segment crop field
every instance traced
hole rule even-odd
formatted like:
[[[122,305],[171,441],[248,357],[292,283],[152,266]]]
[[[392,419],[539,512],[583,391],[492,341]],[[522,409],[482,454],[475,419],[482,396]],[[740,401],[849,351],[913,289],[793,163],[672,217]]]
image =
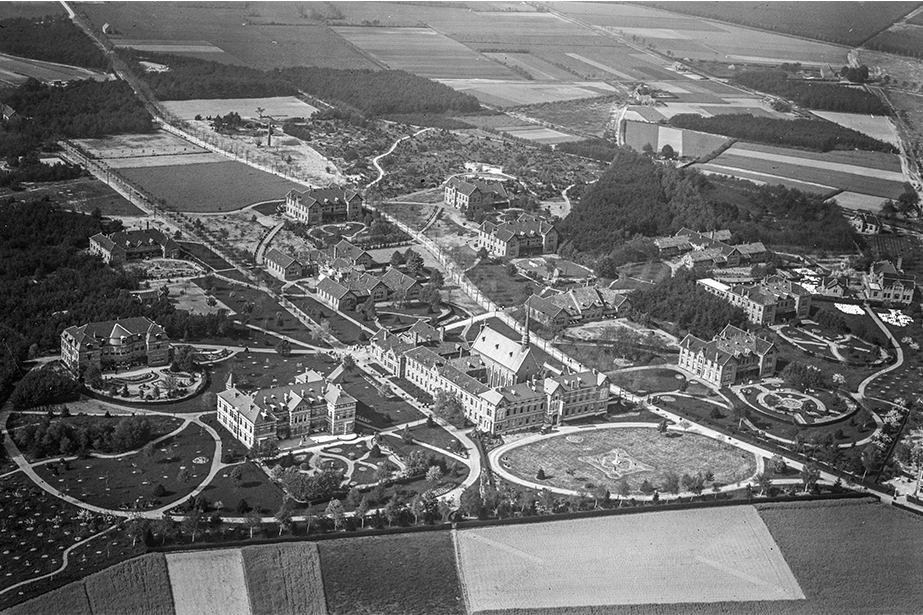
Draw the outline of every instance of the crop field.
[[[174,611],[166,559],[162,554],[150,554],[129,560],[86,578],[84,584],[92,612],[96,614],[111,613],[130,613],[140,615],[173,615]]]
[[[600,607],[617,605],[802,600],[805,596],[757,511],[749,505],[729,508],[661,512],[458,531],[457,537],[461,574],[471,612],[505,609],[541,609],[542,614],[556,607],[570,613],[568,607]],[[590,609],[574,611],[589,613]]]
[[[3,615],[60,615],[64,614],[71,615],[94,615],[82,581],[77,581],[51,591],[26,602],[21,603],[3,611]]]
[[[22,1],[20,2],[10,2],[4,3],[0,12],[0,18],[4,19],[17,17],[30,18],[39,18],[50,15],[61,16],[66,14],[61,4],[57,2],[46,1],[28,2]]]
[[[394,536],[366,537],[323,541],[318,543],[320,554],[329,615],[354,615],[360,613],[374,613],[378,615],[461,615],[466,612],[462,603],[453,544],[449,532],[429,532]]]
[[[506,79],[515,78],[515,74],[505,67],[484,57],[462,44],[430,28],[378,28],[345,26],[332,28],[341,36],[390,68],[405,70],[428,78],[459,78]]]
[[[553,81],[558,80],[569,81],[573,80],[573,74],[558,67],[529,53],[519,53],[487,52],[482,55],[503,64],[516,66],[528,72],[534,78],[540,80],[549,80]]]
[[[189,165],[175,165],[120,169],[120,174],[135,185],[151,194],[157,199],[163,199],[169,207],[178,211],[195,212],[209,212],[234,211],[258,202],[282,198],[292,189],[304,189],[300,185],[235,161],[224,161]]]
[[[729,139],[723,136],[648,123],[632,121],[627,121],[625,127],[625,142],[639,152],[645,145],[649,144],[658,152],[666,145],[670,145],[677,154],[681,156],[697,158],[711,153],[727,143]]]
[[[62,208],[85,213],[91,213],[98,208],[103,216],[145,216],[145,212],[135,206],[104,183],[92,177],[82,177],[76,179],[57,182],[45,182],[26,187],[23,192],[16,192],[6,189],[0,189],[0,197],[12,196],[19,200],[39,200],[46,196],[53,201],[59,204]]]
[[[798,181],[770,173],[760,173],[718,164],[707,163],[705,164],[696,164],[695,168],[703,173],[727,176],[750,181],[760,185],[781,185],[787,188],[793,188],[808,193],[822,195],[830,195],[838,191],[834,186]],[[879,197],[867,197],[879,200]]]
[[[650,7],[635,5],[615,5],[580,2],[550,3],[556,9],[584,21],[622,35],[636,43],[653,44],[659,51],[672,50],[677,56],[706,60],[764,62],[797,61],[816,64],[828,62],[838,66],[846,60],[845,49],[832,45],[799,39],[676,14]]]
[[[846,152],[814,153],[788,149],[738,143],[709,162],[704,168],[721,167],[728,174],[748,179],[746,172],[767,176],[767,183],[773,183],[772,178],[787,178],[797,181],[831,187],[882,198],[896,198],[903,193],[903,175],[900,170],[898,156],[868,152]],[[745,172],[738,175],[734,170]]]
[[[552,144],[580,140],[579,137],[567,134],[542,126],[533,126],[529,127],[502,127],[497,129],[517,138],[521,138],[540,143]]]
[[[580,134],[590,134],[596,136],[603,136],[615,110],[622,99],[609,97],[596,99],[569,101],[539,105],[523,110],[528,116],[547,121]]]
[[[812,111],[815,115],[836,123],[884,142],[899,146],[900,142],[898,133],[890,118],[883,116],[871,116],[859,114],[821,111]]]
[[[99,81],[109,80],[110,76],[104,73],[84,68],[48,62],[27,58],[22,58],[0,53],[0,82],[15,86],[19,86],[31,77],[43,82],[62,81],[68,81],[78,79],[93,79]]]
[[[221,613],[225,615],[250,615],[250,607],[247,591],[247,586],[240,549],[226,549],[222,550],[171,553],[166,556],[166,563],[169,570],[176,615],[200,615],[204,613]]]
[[[897,25],[882,32],[867,42],[868,46],[882,51],[894,53],[916,55],[923,46],[923,27],[916,25]]]
[[[540,468],[544,470],[548,486],[577,490],[590,489],[589,484],[614,486],[616,482],[626,479],[632,492],[638,492],[642,482],[647,480],[655,487],[662,485],[665,476],[671,472],[678,475],[713,472],[716,483],[728,484],[747,479],[755,473],[756,465],[753,455],[713,439],[690,433],[666,436],[658,433],[656,429],[640,427],[592,430],[578,435],[549,437],[511,449],[500,459],[507,471],[532,481]]]
[[[252,615],[326,615],[327,611],[318,550],[316,544],[309,543],[285,544],[244,547],[241,551]]]
[[[180,54],[267,69],[277,67],[307,65],[346,68],[375,68],[374,63],[363,57],[362,53],[324,25],[300,18],[294,5],[282,3],[268,3],[253,7],[241,3],[227,6],[217,11],[210,5],[180,5],[146,6],[129,3],[122,4],[84,4],[80,8],[98,30],[107,22],[120,34],[110,38],[115,43],[124,40],[142,40],[152,44],[168,45],[172,42],[185,43],[201,41],[221,49],[225,54],[213,53],[184,52]]]
[[[225,115],[231,112],[237,112],[244,118],[258,118],[257,108],[263,108],[263,117],[271,117],[276,120],[295,117],[309,118],[318,109],[293,96],[286,97],[214,99],[200,99],[177,101],[167,101],[162,104],[173,114],[184,120],[192,120],[197,115],[204,117],[220,115]]]
[[[844,191],[837,194],[833,197],[837,205],[843,208],[853,210],[862,210],[874,213],[879,212],[885,201],[879,197],[847,191]]]
[[[126,158],[140,156],[152,156],[207,153],[207,150],[166,131],[159,130],[151,133],[113,135],[98,139],[78,139],[72,140],[93,157],[106,160],[107,164],[111,159]]]
[[[612,93],[611,86],[591,82],[571,83],[553,83],[545,82],[473,79],[451,79],[447,78],[438,80],[454,89],[474,95],[482,103],[493,106],[506,107],[589,98],[594,98]]]

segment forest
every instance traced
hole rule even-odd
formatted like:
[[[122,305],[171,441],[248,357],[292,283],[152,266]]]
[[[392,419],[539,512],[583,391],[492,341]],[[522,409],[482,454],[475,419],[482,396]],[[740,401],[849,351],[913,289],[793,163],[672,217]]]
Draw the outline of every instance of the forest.
[[[599,138],[593,138],[580,141],[569,142],[565,142],[557,144],[555,150],[605,162],[609,162],[613,160],[618,150],[618,146],[614,143],[608,140]]]
[[[63,87],[48,86],[32,78],[5,97],[3,101],[17,111],[23,118],[5,122],[0,129],[0,157],[23,156],[44,144],[66,138],[100,138],[112,134],[153,132],[152,117],[137,98],[129,85],[121,80],[98,82],[88,80],[76,82]]]
[[[877,115],[890,115],[890,110],[879,98],[863,89],[824,83],[809,82],[801,80],[788,78],[788,74],[782,71],[767,70],[769,71],[745,71],[734,77],[734,81],[741,85],[790,100],[803,107],[819,110]]]
[[[110,421],[87,424],[77,424],[64,420],[52,421],[47,419],[37,424],[26,424],[15,431],[14,439],[18,447],[34,458],[52,457],[62,455],[86,455],[91,452],[106,453],[118,453],[134,449],[141,446],[151,439],[152,429],[148,418],[132,416]]]
[[[674,127],[722,135],[751,142],[772,145],[793,147],[822,152],[856,149],[892,153],[897,152],[894,146],[853,130],[825,120],[791,119],[781,119],[755,116],[748,114],[723,114],[705,118],[696,114],[678,114],[669,119],[669,124]]]
[[[648,289],[633,291],[630,295],[632,309],[631,318],[642,323],[648,319],[653,319],[659,322],[667,321],[676,326],[669,332],[680,336],[683,332],[694,331],[698,337],[709,340],[728,324],[744,328],[747,317],[741,308],[733,306],[697,285],[695,276],[687,270],[679,270],[676,275],[661,282]]]
[[[99,217],[65,211],[48,201],[19,202],[11,198],[0,204],[0,291],[0,340],[11,344],[9,352],[0,353],[0,392],[8,387],[12,379],[20,374],[19,364],[28,354],[58,349],[63,328],[89,322],[144,315],[158,321],[173,339],[222,334],[231,326],[225,314],[202,316],[175,309],[166,297],[146,306],[135,300],[130,291],[139,288],[139,277],[105,265],[98,257],[86,253],[88,238],[98,232],[116,230]]]
[[[48,16],[37,21],[23,18],[11,18],[0,21],[0,27],[3,33],[0,37],[0,52],[17,56],[93,69],[108,70],[108,63],[102,50],[65,16],[57,17]]]
[[[67,163],[49,165],[40,161],[37,152],[33,150],[21,158],[14,155],[8,158],[7,163],[10,170],[0,171],[0,187],[10,187],[15,190],[21,188],[20,182],[42,182],[59,181],[77,178],[84,173],[80,166]]]
[[[746,181],[709,178],[695,171],[657,164],[647,157],[628,148],[619,150],[609,168],[597,182],[591,185],[561,224],[561,230],[574,250],[598,257],[620,253],[619,247],[639,236],[652,237],[671,235],[683,227],[699,230],[731,229],[735,243],[761,241],[772,246],[783,246],[805,250],[848,250],[854,247],[854,232],[834,205],[826,204],[821,197],[778,186],[758,186]],[[598,258],[597,267],[613,262]],[[650,246],[634,246],[647,253]]]

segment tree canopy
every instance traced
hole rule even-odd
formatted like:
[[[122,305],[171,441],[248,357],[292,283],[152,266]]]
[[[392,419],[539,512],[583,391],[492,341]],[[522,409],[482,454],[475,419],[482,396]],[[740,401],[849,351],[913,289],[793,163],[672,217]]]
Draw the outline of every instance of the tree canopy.
[[[106,69],[108,65],[105,55],[86,35],[65,16],[55,17],[47,16],[37,20],[22,18],[11,18],[0,21],[2,32],[0,39],[0,52],[22,57],[95,69]]]
[[[890,115],[890,109],[877,97],[866,90],[825,83],[810,82],[797,79],[790,79],[786,72],[773,70],[744,71],[733,78],[736,82],[747,87],[791,100],[797,104],[811,109],[877,115]]]

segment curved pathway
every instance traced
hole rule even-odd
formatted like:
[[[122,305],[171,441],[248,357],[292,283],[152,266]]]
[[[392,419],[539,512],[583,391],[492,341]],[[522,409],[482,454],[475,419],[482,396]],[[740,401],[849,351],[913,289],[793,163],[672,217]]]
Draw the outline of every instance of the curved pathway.
[[[625,422],[585,426],[558,426],[553,433],[548,435],[536,434],[527,436],[505,444],[490,451],[488,457],[491,467],[496,474],[508,481],[541,491],[546,489],[553,493],[571,496],[583,495],[580,491],[552,486],[524,479],[506,470],[500,461],[503,455],[516,448],[547,439],[572,434],[605,429],[643,428],[656,429],[658,424],[647,422]],[[762,471],[762,455],[752,451],[748,451],[754,454],[756,461],[756,470],[753,476],[745,480],[720,487],[720,491],[729,491],[738,489],[755,482],[755,476]],[[670,431],[694,433],[724,442],[724,437],[716,438],[706,433],[697,432],[694,428],[685,430],[675,427],[670,427]],[[667,499],[697,495],[691,492],[681,492],[677,494],[659,494],[660,499]],[[651,500],[653,496],[634,494],[630,496],[637,500]]]
[[[425,132],[432,130],[434,128],[424,128],[410,135],[406,135],[396,140],[387,151],[373,158],[372,163],[379,173],[378,177],[371,182],[366,186],[366,190],[371,188],[383,179],[387,172],[380,166],[380,160],[393,153],[400,143],[408,139],[416,137]]]
[[[42,580],[49,578],[58,574],[65,570],[69,563],[68,558],[71,551],[102,535],[107,533],[116,528],[119,524],[115,524],[104,530],[90,536],[83,540],[72,545],[63,551],[62,556],[62,563],[59,568],[49,573],[30,579],[24,580],[4,589],[0,590],[0,595],[4,594],[20,587]]]
[[[257,246],[255,253],[255,260],[258,265],[262,265],[264,262],[264,256],[271,242],[284,226],[286,222],[282,221],[273,226],[269,231],[260,241]]]
[[[874,380],[887,373],[898,369],[903,365],[904,359],[904,353],[898,341],[884,324],[878,316],[869,306],[865,306],[866,311],[872,319],[886,335],[891,342],[896,354],[897,359],[895,363],[871,375],[861,382],[857,389],[857,393],[860,398],[865,398],[865,390]]]

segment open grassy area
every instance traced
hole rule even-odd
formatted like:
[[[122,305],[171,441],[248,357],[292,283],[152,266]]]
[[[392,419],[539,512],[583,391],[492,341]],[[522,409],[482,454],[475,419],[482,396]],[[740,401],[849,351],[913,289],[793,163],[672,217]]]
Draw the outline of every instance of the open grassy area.
[[[363,329],[331,308],[310,297],[291,299],[292,303],[302,310],[311,318],[316,321],[326,320],[330,325],[330,332],[338,340],[346,344],[354,344],[360,341]],[[355,312],[350,315],[356,317]]]
[[[129,560],[86,578],[84,585],[93,614],[114,613],[128,613],[140,615],[174,615],[174,608],[165,558],[164,554],[149,554]]]
[[[454,549],[449,532],[430,532],[397,536],[366,537],[323,541],[318,543],[321,559],[324,586],[327,596],[327,607],[330,615],[354,615],[358,613],[374,613],[378,615],[461,615],[465,613],[456,568]]]
[[[611,373],[609,376],[612,383],[629,390],[641,394],[672,391],[676,391],[686,382],[686,378],[679,372],[668,368],[653,368],[640,370]]]
[[[60,615],[64,613],[71,615],[93,615],[85,589],[82,582],[75,582],[43,594],[32,600],[17,605],[5,611],[3,615]]]
[[[222,549],[171,553],[167,555],[167,565],[170,575],[170,582],[177,615],[198,615],[202,613],[220,613],[224,615],[251,615],[241,553],[240,549]]]
[[[310,543],[267,545],[246,547],[241,550],[252,615],[326,615],[327,611],[317,545]]]
[[[755,473],[756,465],[753,455],[713,439],[690,433],[672,433],[664,435],[652,428],[618,428],[594,430],[566,436],[553,436],[512,449],[501,458],[500,463],[509,471],[528,480],[535,480],[538,470],[542,469],[546,477],[543,482],[555,487],[590,491],[597,486],[604,485],[614,492],[616,483],[625,478],[631,491],[637,493],[643,481],[647,480],[655,487],[662,488],[665,476],[671,473],[678,475],[713,472],[715,484],[728,484],[747,479]]]
[[[251,508],[263,511],[265,515],[272,514],[280,508],[283,500],[283,491],[275,484],[271,482],[264,472],[254,466],[252,462],[247,462],[235,467],[241,467],[243,474],[239,486],[235,487],[229,476],[232,468],[223,469],[210,484],[203,489],[202,495],[214,503],[221,502],[222,506],[218,508],[218,512],[225,516],[243,516],[236,508],[240,500],[245,500]]]
[[[354,370],[345,374],[341,380],[341,384],[346,392],[357,399],[357,420],[364,422],[378,429],[384,429],[424,418],[423,414],[400,397],[396,395],[391,395],[386,398],[379,393],[378,389],[369,382],[366,375],[358,370]]]
[[[487,263],[483,261],[467,272],[469,278],[480,290],[501,307],[522,305],[532,292],[527,292],[527,287],[535,289],[537,283],[519,275],[510,275],[505,263]]]
[[[210,248],[202,243],[186,241],[178,241],[180,247],[195,260],[200,263],[213,270],[219,271],[232,269],[232,265],[222,258]]]
[[[144,216],[145,212],[133,205],[107,185],[91,177],[82,177],[77,179],[55,182],[40,183],[27,186],[24,191],[14,192],[5,188],[0,190],[0,196],[13,196],[18,200],[41,200],[46,196],[66,209],[87,213],[91,213],[98,209],[103,216],[119,217],[124,216]]]
[[[35,468],[39,475],[51,484],[71,496],[88,503],[107,508],[117,508],[135,503],[139,498],[146,503],[154,500],[153,491],[157,484],[163,484],[167,494],[160,498],[164,504],[177,499],[193,490],[207,476],[214,451],[214,442],[198,425],[191,425],[178,434],[160,443],[151,458],[139,452],[127,456],[107,459],[101,458],[80,459],[69,462],[67,470],[58,463],[54,471],[47,465]],[[178,474],[183,466],[190,472],[190,479],[187,483],[180,482]],[[194,464],[193,459],[202,456],[209,461],[204,464]]]
[[[415,441],[421,441],[444,450],[455,451],[460,444],[459,440],[443,428],[437,425],[430,427],[424,424],[413,427],[409,431]]]

